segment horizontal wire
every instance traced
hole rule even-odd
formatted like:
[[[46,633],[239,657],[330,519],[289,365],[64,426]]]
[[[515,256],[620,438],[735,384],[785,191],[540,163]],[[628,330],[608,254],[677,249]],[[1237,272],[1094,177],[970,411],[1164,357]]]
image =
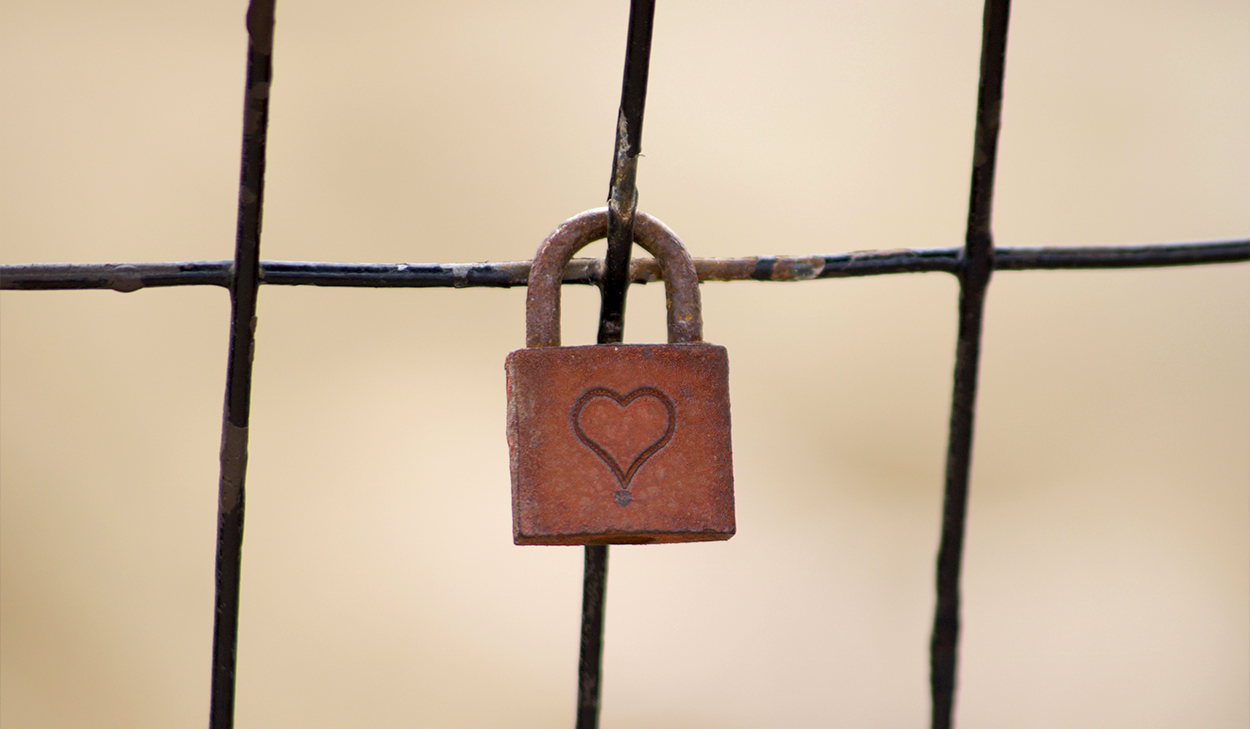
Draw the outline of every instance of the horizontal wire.
[[[530,261],[469,264],[374,264],[261,261],[261,282],[268,285],[396,288],[452,287],[517,287],[527,285]],[[962,247],[935,249],[898,249],[803,257],[759,257],[728,259],[694,259],[700,281],[800,281],[830,278],[938,271],[957,273],[961,267]],[[42,290],[109,289],[126,292],[147,288],[200,285],[231,286],[231,261],[186,262],[122,264],[14,264],[0,266],[0,290]],[[995,270],[1093,269],[1155,267],[1250,261],[1250,239],[1229,241],[1131,246],[1012,248],[995,248]],[[599,284],[602,259],[574,259],[565,271],[564,284]],[[643,284],[662,280],[659,268],[653,259],[631,260],[631,283]]]

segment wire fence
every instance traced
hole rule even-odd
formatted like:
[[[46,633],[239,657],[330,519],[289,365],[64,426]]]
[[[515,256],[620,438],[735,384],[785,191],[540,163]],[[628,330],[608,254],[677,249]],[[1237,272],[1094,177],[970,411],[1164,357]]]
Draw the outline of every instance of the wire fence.
[[[233,726],[240,579],[257,293],[261,285],[392,288],[525,287],[531,270],[529,261],[464,264],[314,263],[260,260],[260,247],[274,24],[274,0],[253,0],[247,15],[249,43],[236,253],[234,260],[111,264],[25,264],[0,266],[0,288],[7,290],[107,289],[122,292],[174,286],[219,286],[230,290],[232,308],[226,394],[222,423],[212,695],[210,725],[215,729]],[[961,290],[941,532],[936,575],[937,591],[930,649],[932,727],[953,726],[960,624],[960,582],[986,289],[995,270],[1091,269],[1162,267],[1250,261],[1250,239],[1134,246],[1028,248],[996,247],[993,241],[991,220],[1010,4],[1007,0],[988,0],[985,5],[973,170],[965,246],[958,248],[864,251],[849,254],[695,260],[700,281],[761,281],[792,282],[898,273],[944,272],[956,276]],[[602,293],[599,343],[621,342],[627,285],[659,281],[662,273],[653,260],[629,260],[637,195],[634,182],[640,149],[654,1],[633,0],[609,197],[608,252],[604,259],[576,259],[565,272],[564,283],[598,286]],[[603,616],[608,547],[586,547],[577,727],[589,729],[598,725],[603,640]]]

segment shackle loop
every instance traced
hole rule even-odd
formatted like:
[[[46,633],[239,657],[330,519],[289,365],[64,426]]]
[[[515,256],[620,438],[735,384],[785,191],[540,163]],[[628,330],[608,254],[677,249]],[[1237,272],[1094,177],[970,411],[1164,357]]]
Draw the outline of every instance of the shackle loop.
[[[560,289],[565,269],[575,253],[590,243],[606,237],[608,217],[607,207],[584,212],[560,224],[540,245],[532,265],[528,281],[526,327],[526,347],[560,346]],[[702,342],[701,308],[697,274],[692,259],[676,235],[660,221],[642,212],[636,212],[634,227],[634,242],[653,255],[661,268],[666,291],[668,343]]]

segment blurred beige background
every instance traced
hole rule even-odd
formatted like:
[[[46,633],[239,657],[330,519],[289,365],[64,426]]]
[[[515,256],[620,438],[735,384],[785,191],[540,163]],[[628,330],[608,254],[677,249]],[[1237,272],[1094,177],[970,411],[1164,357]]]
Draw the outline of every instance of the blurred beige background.
[[[524,290],[327,290],[269,287],[260,294],[239,655],[238,726],[568,727],[573,722],[582,551],[575,549],[511,545],[502,363],[522,343]],[[1246,727],[1250,714],[1250,265],[1166,270],[998,273],[990,288],[967,546],[960,727]],[[726,544],[615,548],[610,556],[603,727],[926,727],[927,652],[958,287],[944,274],[792,284],[706,284],[706,338],[730,348],[739,533]],[[229,299],[219,288],[138,291],[4,292],[0,300],[0,722],[6,728],[204,726],[208,707],[218,447]],[[526,259],[556,223],[605,199],[623,56],[627,2],[279,2],[263,251],[265,259],[420,263]],[[673,226],[697,257],[960,245],[970,171],[981,13],[980,2],[660,2],[657,10],[640,186],[642,208]],[[0,227],[3,263],[224,259],[232,255],[245,52],[244,2],[0,0]],[[1245,0],[1016,3],[1009,44],[995,224],[999,245],[1125,244],[1243,237],[1250,233],[1250,12]],[[627,340],[662,338],[661,288],[631,289]],[[566,289],[566,342],[591,342],[598,311],[595,291]]]

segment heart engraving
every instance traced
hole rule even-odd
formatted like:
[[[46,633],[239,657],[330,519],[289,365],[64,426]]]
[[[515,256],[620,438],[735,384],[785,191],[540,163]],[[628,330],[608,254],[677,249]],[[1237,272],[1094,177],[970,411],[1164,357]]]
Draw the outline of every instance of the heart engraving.
[[[662,392],[652,387],[640,387],[623,396],[608,388],[593,388],[584,393],[573,407],[571,414],[572,427],[579,440],[604,461],[618,481],[620,487],[615,495],[615,502],[623,507],[631,503],[630,482],[644,463],[670,442],[675,429],[675,408],[670,398]]]

